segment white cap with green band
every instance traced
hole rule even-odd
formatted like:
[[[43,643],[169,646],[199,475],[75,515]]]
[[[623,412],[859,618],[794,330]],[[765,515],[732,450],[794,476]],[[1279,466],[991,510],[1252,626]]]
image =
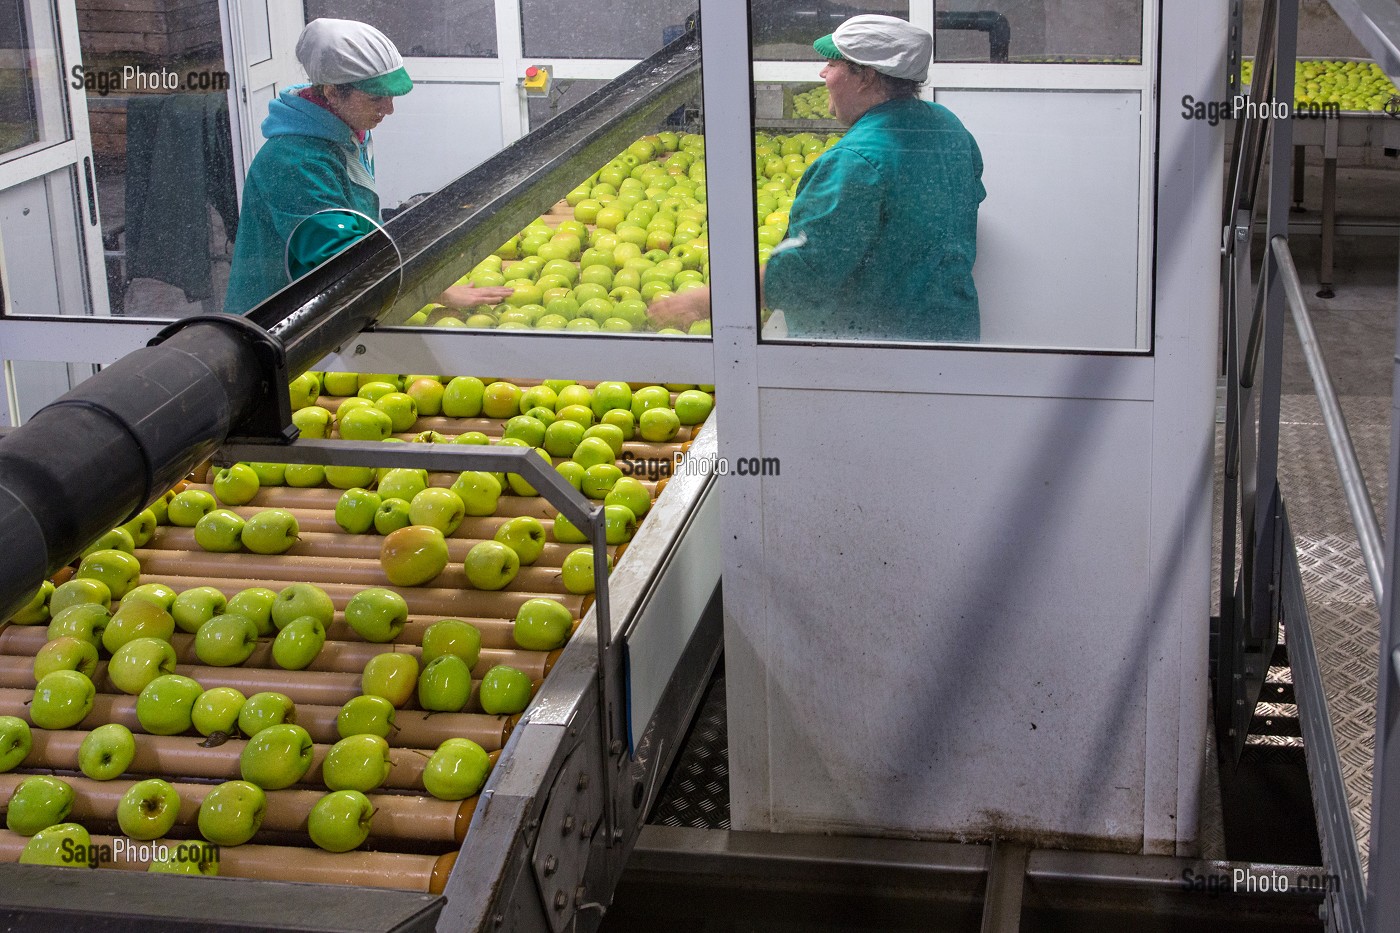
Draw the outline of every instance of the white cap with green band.
[[[381,96],[398,96],[409,92],[414,86],[403,65],[403,58],[391,40],[375,27],[356,21],[327,18],[319,18],[306,25],[297,42],[295,54],[313,84],[352,85],[366,93]]]
[[[933,49],[933,36],[927,31],[899,18],[872,14],[860,14],[847,19],[833,33],[818,39],[813,44],[814,49],[826,59],[845,60],[868,67],[891,77],[922,82],[926,80]]]

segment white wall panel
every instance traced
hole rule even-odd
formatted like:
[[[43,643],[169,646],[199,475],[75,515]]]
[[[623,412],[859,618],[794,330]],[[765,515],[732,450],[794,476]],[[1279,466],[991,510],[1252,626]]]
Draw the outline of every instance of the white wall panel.
[[[500,91],[495,84],[417,83],[411,93],[395,99],[395,111],[374,130],[376,180],[382,207],[390,209],[415,194],[434,192],[500,150],[502,146]]]

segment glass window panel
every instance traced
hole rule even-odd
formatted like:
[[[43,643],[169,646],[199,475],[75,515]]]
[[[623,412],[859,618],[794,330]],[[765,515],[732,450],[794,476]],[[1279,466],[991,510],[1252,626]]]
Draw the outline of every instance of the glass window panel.
[[[55,24],[51,8],[45,3],[27,3],[22,0],[0,0],[0,156],[39,142],[53,142],[69,138],[66,121],[65,84],[69,77],[61,72]]]
[[[0,192],[0,253],[4,260],[6,312],[17,315],[34,314],[84,314],[87,310],[81,274],[74,275],[73,270],[82,268],[84,263],[81,241],[79,209],[75,172],[69,167],[13,186]]]
[[[687,19],[697,8],[696,0],[648,0],[644,4],[631,0],[595,0],[588,4],[586,11],[576,9],[563,16],[559,4],[550,0],[522,0],[522,27],[525,55],[533,57],[642,59],[652,54],[683,32]]]
[[[855,5],[818,0],[751,0],[752,39],[755,59],[763,61],[820,61],[820,57],[813,49],[811,43],[817,38],[831,32],[849,16],[858,13],[870,13],[909,18],[909,0],[871,0]]]
[[[495,10],[493,0],[420,0],[407,4],[399,0],[305,0],[306,21],[321,17],[351,19],[370,23],[384,32],[395,43],[404,57],[495,57],[497,53]]]
[[[239,5],[248,61],[249,65],[268,61],[272,56],[271,31],[268,14],[268,0],[247,0]]]
[[[531,97],[527,100],[530,130],[537,129],[556,116],[566,111],[606,84],[606,80],[565,80],[555,80],[550,93],[547,97]]]
[[[1004,60],[992,53],[1008,38],[1010,62],[1110,63],[1138,63],[1142,52],[1143,0],[937,0],[936,61],[957,62]]]

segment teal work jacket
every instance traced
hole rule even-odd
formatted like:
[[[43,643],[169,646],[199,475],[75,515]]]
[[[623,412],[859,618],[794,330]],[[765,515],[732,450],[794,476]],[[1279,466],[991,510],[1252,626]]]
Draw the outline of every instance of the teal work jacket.
[[[374,187],[374,166],[369,133],[361,144],[348,125],[330,111],[298,95],[306,84],[285,90],[271,103],[261,131],[267,140],[254,159],[247,176],[224,310],[230,313],[243,314],[291,282],[287,272],[289,237],[303,219],[321,210],[346,207],[379,221],[379,199]],[[316,255],[291,255],[292,266],[301,271],[338,252],[369,229],[326,224],[324,235],[307,239]]]
[[[939,104],[900,98],[880,104],[859,117],[843,138],[808,166],[799,183],[789,217],[788,239],[774,248],[765,270],[764,287],[767,306],[783,310],[790,338],[937,341],[977,341],[980,336],[978,298],[971,271],[976,257],[977,208],[986,195],[981,179],[983,162],[976,142],[956,116]]]

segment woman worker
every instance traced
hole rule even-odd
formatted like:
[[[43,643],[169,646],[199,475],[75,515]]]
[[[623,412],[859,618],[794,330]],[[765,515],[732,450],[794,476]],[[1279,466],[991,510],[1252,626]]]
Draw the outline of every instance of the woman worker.
[[[288,268],[298,275],[343,250],[379,222],[379,199],[375,189],[371,130],[394,110],[393,100],[414,87],[395,45],[378,29],[356,21],[320,18],[305,26],[294,51],[312,83],[285,89],[271,104],[261,129],[266,139],[247,175],[224,311],[243,314],[291,282]],[[512,289],[452,287],[438,300],[447,305],[467,307],[504,300]],[[327,209],[352,211],[368,220],[349,224],[345,214],[324,214],[307,222],[309,217]]]

